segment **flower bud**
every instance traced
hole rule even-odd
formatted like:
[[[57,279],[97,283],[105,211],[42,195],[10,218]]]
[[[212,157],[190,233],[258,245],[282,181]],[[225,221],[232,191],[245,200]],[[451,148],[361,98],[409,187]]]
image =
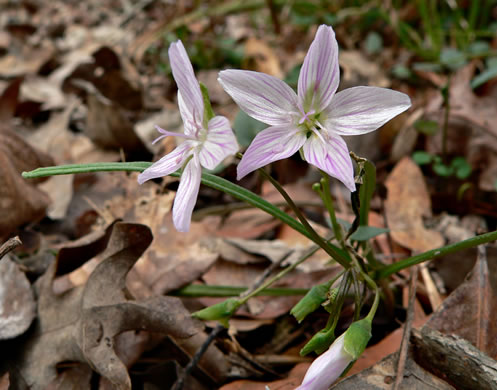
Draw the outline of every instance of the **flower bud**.
[[[339,377],[349,365],[355,361],[364,350],[371,336],[371,321],[367,318],[353,323],[346,332],[336,339],[327,351],[314,360],[307,372],[302,383],[296,390],[327,390]]]
[[[236,310],[240,305],[237,298],[229,298],[229,299],[214,305],[208,307],[196,312],[191,315],[194,317],[203,320],[216,320],[220,322],[223,326],[228,327],[228,322],[231,317]]]
[[[327,298],[327,293],[330,287],[330,282],[328,282],[312,287],[304,297],[293,307],[290,313],[294,316],[299,323],[309,314],[315,311]]]
[[[311,352],[315,352],[318,354],[320,354],[327,350],[334,339],[334,329],[328,329],[330,330],[323,329],[315,334],[300,351],[300,355],[304,356]]]

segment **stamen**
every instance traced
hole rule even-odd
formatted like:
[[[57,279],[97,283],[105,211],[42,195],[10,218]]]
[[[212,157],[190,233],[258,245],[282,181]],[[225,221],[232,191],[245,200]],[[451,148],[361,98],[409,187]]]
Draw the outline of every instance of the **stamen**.
[[[297,105],[299,110],[302,115],[302,116],[299,121],[299,125],[300,125],[306,121],[310,121],[312,120],[308,117],[311,115],[315,114],[315,110],[313,109],[309,110],[311,111],[305,112],[305,111],[301,102],[297,102],[299,103]]]
[[[314,134],[318,136],[323,143],[327,143],[326,142],[323,136],[323,135],[327,133],[324,133],[324,134],[320,132],[320,131],[315,128],[312,128],[311,130]]]
[[[163,129],[156,125],[156,129],[163,135],[160,136],[155,140],[152,142],[155,143],[159,140],[167,136],[171,136],[183,138],[188,139],[195,139],[194,137],[181,133],[168,131]]]

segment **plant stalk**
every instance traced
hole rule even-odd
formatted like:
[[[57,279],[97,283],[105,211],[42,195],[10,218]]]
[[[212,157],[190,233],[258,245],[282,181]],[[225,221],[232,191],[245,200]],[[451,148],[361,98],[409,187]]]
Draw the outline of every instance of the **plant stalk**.
[[[376,280],[385,278],[402,270],[429,260],[441,257],[462,250],[475,247],[484,244],[497,240],[497,230],[467,239],[466,240],[435,249],[401,260],[396,263],[388,265],[376,272],[375,277]]]

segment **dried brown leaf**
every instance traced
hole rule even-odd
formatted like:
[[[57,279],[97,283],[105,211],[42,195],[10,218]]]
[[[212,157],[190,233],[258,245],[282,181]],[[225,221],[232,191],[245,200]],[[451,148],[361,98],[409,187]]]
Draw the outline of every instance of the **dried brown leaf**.
[[[485,247],[479,247],[477,261],[471,273],[463,284],[453,291],[427,323],[426,325],[445,334],[454,334],[466,339],[478,348],[493,358],[497,357],[497,323],[494,316],[497,311],[497,286],[491,278],[487,261]]]
[[[35,221],[44,216],[45,210],[49,203],[49,198],[29,182],[20,177],[22,172],[31,170],[42,166],[53,165],[53,160],[48,156],[35,150],[21,138],[6,128],[4,131],[0,131],[0,236],[7,235],[20,225],[28,222]]]
[[[424,178],[420,169],[410,158],[406,157],[399,162],[387,179],[385,183],[388,190],[387,198],[385,204],[385,211],[392,238],[400,244],[412,250],[421,252],[439,247],[444,244],[444,240],[440,233],[424,228],[423,217],[431,217],[431,202]]]
[[[240,380],[232,382],[220,388],[220,390],[262,390],[266,384],[271,390],[293,390],[300,385],[310,364],[308,363],[301,363],[294,367],[290,372],[287,378],[271,382],[259,382],[248,380]]]
[[[36,305],[33,293],[29,282],[25,275],[19,268],[17,264],[10,259],[8,255],[0,260],[0,340],[10,339],[18,336],[22,334],[28,329],[36,315]]]
[[[142,225],[135,224],[117,223],[113,227],[105,253],[106,259],[96,267],[85,286],[76,288],[59,295],[53,292],[53,278],[57,271],[57,261],[52,265],[36,285],[39,298],[39,317],[32,332],[22,345],[17,348],[18,354],[9,362],[11,371],[12,381],[23,381],[33,389],[42,389],[56,378],[56,364],[63,361],[84,362],[111,381],[117,388],[130,389],[131,385],[126,367],[116,354],[114,348],[114,336],[129,330],[142,330],[170,334],[179,338],[192,336],[198,332],[198,324],[192,320],[189,313],[177,298],[161,296],[145,300],[129,300],[125,289],[126,275],[150,243],[152,236],[149,229]]]

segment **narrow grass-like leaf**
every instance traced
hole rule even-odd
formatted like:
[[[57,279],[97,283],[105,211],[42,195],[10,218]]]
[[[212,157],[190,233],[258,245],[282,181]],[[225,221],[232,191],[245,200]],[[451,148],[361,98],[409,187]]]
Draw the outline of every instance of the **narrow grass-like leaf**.
[[[306,230],[302,224],[286,213],[252,192],[229,181],[220,177],[207,173],[202,173],[202,183],[207,186],[219,190],[262,210],[283,222],[310,239],[314,241],[312,235]],[[32,171],[22,173],[23,178],[33,178],[69,174],[94,172],[105,171],[134,171],[141,172],[152,164],[148,162],[127,162],[125,163],[106,163],[76,164],[38,168]],[[179,171],[170,175],[176,178],[180,176]],[[338,250],[340,248],[334,247]]]

